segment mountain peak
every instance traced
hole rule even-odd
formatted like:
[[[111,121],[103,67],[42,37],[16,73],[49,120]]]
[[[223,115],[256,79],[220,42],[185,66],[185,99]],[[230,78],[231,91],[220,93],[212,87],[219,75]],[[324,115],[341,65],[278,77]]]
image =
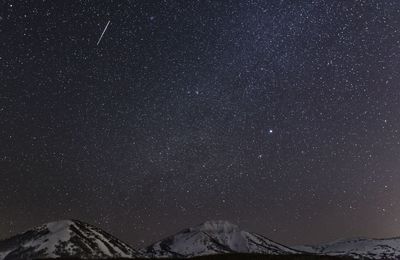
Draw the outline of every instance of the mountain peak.
[[[102,230],[89,224],[75,220],[60,220],[41,225],[34,228],[23,233],[2,241],[0,241],[0,259],[30,259],[42,257],[72,257],[76,256],[85,257],[134,257],[137,252],[128,245]]]
[[[144,255],[151,257],[190,257],[204,255],[227,253],[253,253],[276,254],[292,254],[298,252],[287,247],[283,246],[257,234],[242,230],[236,225],[224,220],[211,220],[194,227],[186,229],[178,233],[163,240],[157,242],[139,251]]]
[[[229,233],[233,231],[238,231],[239,227],[236,225],[228,221],[224,220],[211,220],[203,223],[195,227],[190,228],[190,231],[194,232],[195,231],[212,232]]]
[[[62,220],[50,222],[46,224],[43,225],[46,226],[51,233],[56,233],[66,229],[69,229],[71,225],[72,225],[76,222],[75,221],[66,219],[67,220]]]

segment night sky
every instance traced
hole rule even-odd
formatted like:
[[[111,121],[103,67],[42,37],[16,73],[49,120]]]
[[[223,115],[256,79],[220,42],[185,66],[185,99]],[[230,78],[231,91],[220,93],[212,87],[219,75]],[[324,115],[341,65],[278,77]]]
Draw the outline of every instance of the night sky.
[[[400,236],[400,1],[350,1],[346,0],[306,1],[227,1],[146,1],[18,1],[2,0],[0,7],[0,238],[5,238],[36,225],[55,220],[73,218],[97,225],[136,247],[140,247],[187,227],[212,219],[226,219],[238,224],[244,229],[262,234],[274,240],[289,244],[316,243],[344,237],[364,236],[385,237]],[[108,21],[109,25],[98,45],[98,41]]]

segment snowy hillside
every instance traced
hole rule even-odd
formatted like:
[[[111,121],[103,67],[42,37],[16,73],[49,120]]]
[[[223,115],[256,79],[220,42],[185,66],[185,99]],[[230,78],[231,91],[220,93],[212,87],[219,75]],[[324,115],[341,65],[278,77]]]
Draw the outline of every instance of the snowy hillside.
[[[347,239],[335,241],[330,243],[313,246],[299,246],[293,247],[298,250],[325,255],[338,256],[344,255],[359,259],[361,258],[376,259],[400,259],[400,238],[378,239],[357,238],[355,239]]]
[[[102,230],[91,225],[75,220],[63,220],[42,225],[0,242],[0,260],[21,260],[39,258],[76,257],[83,258],[107,258],[124,257],[128,258],[143,257],[178,257],[182,258],[196,256],[229,253],[254,253],[276,255],[298,254],[304,252],[321,255],[336,256],[348,256],[360,259],[400,259],[400,238],[380,239],[369,239],[363,238],[339,240],[330,243],[312,246],[298,246],[290,248],[272,241],[263,236],[242,230],[237,226],[226,221],[209,221],[197,226],[189,228],[138,251]]]
[[[274,242],[260,235],[240,230],[238,226],[232,224],[226,221],[208,221],[198,226],[184,230],[172,236],[158,242],[144,249],[140,250],[141,253],[150,257],[187,257],[213,254],[238,252],[245,253],[283,254],[293,254],[298,252],[287,247]]]
[[[0,260],[30,259],[39,257],[43,258],[52,257],[65,257],[78,256],[81,258],[106,257],[135,257],[136,251],[126,244],[100,229],[82,222],[74,220],[64,220],[62,221],[54,222],[39,226],[19,235],[0,241]]]

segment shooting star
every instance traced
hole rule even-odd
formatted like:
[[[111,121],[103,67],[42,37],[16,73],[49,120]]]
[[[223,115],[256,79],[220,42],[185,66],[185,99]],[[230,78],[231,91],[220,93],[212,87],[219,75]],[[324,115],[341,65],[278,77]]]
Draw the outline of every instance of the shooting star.
[[[107,29],[110,22],[110,20],[109,20],[102,33],[97,43],[97,47],[98,46],[104,34]]]

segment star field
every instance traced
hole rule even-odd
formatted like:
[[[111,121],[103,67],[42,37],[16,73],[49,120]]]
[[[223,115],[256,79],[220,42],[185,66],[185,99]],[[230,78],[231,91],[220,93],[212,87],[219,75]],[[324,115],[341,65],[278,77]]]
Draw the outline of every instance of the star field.
[[[282,243],[293,244],[315,243],[343,237],[361,236],[384,237],[400,235],[400,191],[397,187],[400,181],[400,2],[396,1],[128,1],[6,1],[0,4],[0,238],[5,238],[32,226],[58,219],[74,218],[93,223],[137,247],[143,246],[186,227],[211,219],[226,219]],[[98,46],[96,44],[108,21],[109,26]]]

